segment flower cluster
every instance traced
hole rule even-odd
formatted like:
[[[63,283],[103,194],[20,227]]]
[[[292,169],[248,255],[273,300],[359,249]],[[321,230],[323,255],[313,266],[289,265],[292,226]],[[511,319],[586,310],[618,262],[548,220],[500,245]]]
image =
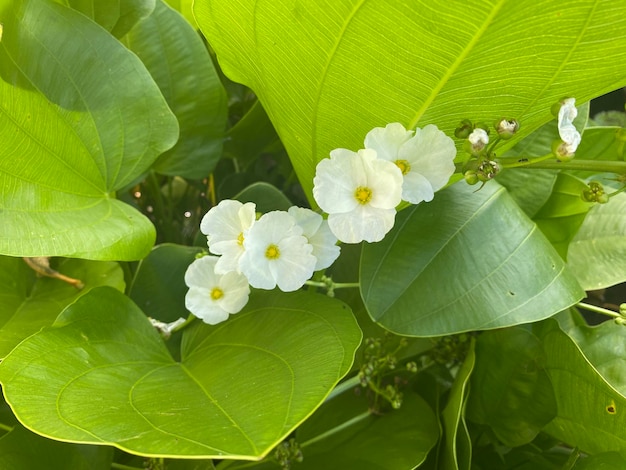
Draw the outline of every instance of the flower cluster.
[[[336,149],[330,152],[330,158],[319,162],[314,180],[313,196],[322,210],[329,214],[328,221],[330,229],[339,240],[346,243],[375,242],[382,240],[393,226],[397,207],[402,200],[414,204],[432,200],[436,191],[444,187],[455,170],[454,160],[456,153],[455,143],[434,125],[427,125],[424,129],[407,130],[399,123],[392,123],[383,128],[374,128],[365,137],[364,148],[356,152],[345,149]]]
[[[452,140],[432,124],[414,131],[405,129],[400,123],[392,123],[383,128],[375,128],[366,135],[363,149],[356,152],[345,149],[334,149],[328,158],[318,164],[314,181],[313,195],[322,210],[328,213],[328,220],[312,210],[293,206],[287,211],[273,211],[257,217],[255,204],[225,199],[206,213],[200,224],[201,233],[206,234],[210,255],[197,258],[187,269],[184,280],[189,288],[185,301],[187,309],[207,323],[216,324],[241,310],[247,302],[251,287],[261,289],[279,289],[286,292],[297,290],[317,271],[326,269],[338,258],[340,250],[337,241],[352,243],[381,241],[393,226],[397,207],[402,200],[415,204],[433,199],[435,192],[445,186],[455,169],[456,148]]]
[[[336,240],[322,216],[308,209],[292,207],[287,211],[274,211],[264,214],[257,221],[255,204],[229,200],[223,200],[202,218],[200,229],[206,235],[209,249],[215,256],[204,256],[194,261],[186,271],[185,281],[189,289],[185,299],[187,309],[207,323],[215,324],[227,319],[229,314],[238,313],[248,301],[250,286],[261,289],[272,289],[276,287],[286,292],[300,289],[315,271],[327,268],[338,258],[340,250]]]

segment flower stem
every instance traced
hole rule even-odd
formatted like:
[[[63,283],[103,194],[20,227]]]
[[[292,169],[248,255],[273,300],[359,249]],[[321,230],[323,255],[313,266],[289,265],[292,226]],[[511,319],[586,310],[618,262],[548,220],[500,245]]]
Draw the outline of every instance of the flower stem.
[[[348,390],[352,389],[355,387],[360,385],[360,380],[358,375],[357,375],[339,384],[332,390],[328,396],[325,401],[328,401],[341,394]]]
[[[497,160],[501,168],[504,169],[523,167],[534,165],[540,162],[543,162],[550,159],[555,159],[554,154],[548,154],[540,157],[526,158],[502,158]]]
[[[13,427],[6,425],[2,423],[0,423],[0,429],[1,431],[5,431],[9,432],[13,430]]]
[[[361,285],[359,282],[347,283],[334,283],[333,281],[332,286],[333,289],[346,288],[357,288]],[[323,288],[328,288],[329,284],[325,282],[321,281],[313,281],[309,280],[305,281],[305,285]]]
[[[626,174],[626,161],[612,161],[590,160],[578,160],[574,159],[567,162],[562,162],[554,161],[550,162],[546,161],[538,161],[534,162],[529,158],[524,168],[549,169],[571,170],[584,171],[590,171],[598,173],[607,172],[621,174]],[[511,168],[511,166],[506,166],[506,159],[499,160],[503,168]],[[515,158],[518,162],[522,158]],[[544,157],[538,157],[540,160]]]
[[[305,442],[300,445],[301,448],[304,448],[339,432],[371,416],[371,412],[366,411],[343,423]]]
[[[112,469],[121,470],[143,470],[142,467],[137,467],[129,466],[113,462],[112,464],[111,462],[111,467]]]
[[[182,323],[171,330],[172,333],[179,331],[187,327],[193,322],[195,321],[196,317],[193,315],[189,315],[189,316],[184,323]]]
[[[621,318],[621,315],[617,312],[600,307],[590,304],[579,302],[576,306],[583,309],[615,318]]]

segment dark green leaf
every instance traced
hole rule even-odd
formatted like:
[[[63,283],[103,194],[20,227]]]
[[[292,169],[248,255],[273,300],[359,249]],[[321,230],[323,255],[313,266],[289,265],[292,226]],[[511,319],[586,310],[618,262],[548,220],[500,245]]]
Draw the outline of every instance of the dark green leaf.
[[[462,181],[440,192],[432,202],[411,207],[398,214],[395,226],[382,242],[364,245],[361,266],[361,290],[364,301],[372,318],[386,328],[399,334],[421,336],[434,336],[480,329],[491,329],[531,322],[548,317],[580,300],[584,294],[558,255],[538,229],[522,212],[503,188],[493,181],[477,192]]]

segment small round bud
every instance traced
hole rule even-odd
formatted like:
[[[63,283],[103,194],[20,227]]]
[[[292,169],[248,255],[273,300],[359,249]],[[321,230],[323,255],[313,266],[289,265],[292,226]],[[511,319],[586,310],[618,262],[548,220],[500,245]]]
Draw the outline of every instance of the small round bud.
[[[561,140],[555,140],[552,145],[552,153],[554,154],[558,161],[563,162],[571,161],[574,157],[574,153],[571,149],[572,146]]]
[[[470,120],[466,119],[462,121],[461,121],[459,125],[460,126],[456,128],[454,132],[455,136],[460,139],[466,139],[472,131],[474,127],[472,122]]]
[[[487,131],[481,128],[475,128],[472,132],[468,137],[464,145],[464,149],[469,153],[475,156],[479,156],[489,142],[489,137]]]
[[[588,185],[587,189],[583,190],[581,197],[584,201],[589,202],[594,202],[602,204],[607,203],[609,199],[608,195],[605,192],[602,184],[596,181],[591,181]]]
[[[477,174],[475,170],[469,170],[464,173],[464,178],[466,182],[470,185],[474,185],[477,184],[479,180]]]
[[[497,175],[500,170],[499,165],[494,161],[483,161],[479,166],[476,173],[479,181],[484,182],[488,181],[492,179]]]
[[[514,119],[501,118],[500,120],[495,123],[495,128],[497,132],[501,139],[506,140],[510,139],[519,129],[520,126],[518,121]]]

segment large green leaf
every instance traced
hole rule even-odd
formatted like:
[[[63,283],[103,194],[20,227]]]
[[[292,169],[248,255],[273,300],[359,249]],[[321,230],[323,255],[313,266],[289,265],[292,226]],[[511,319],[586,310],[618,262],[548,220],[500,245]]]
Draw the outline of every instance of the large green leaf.
[[[467,408],[467,417],[472,421],[490,426],[500,441],[510,447],[517,447],[531,442],[546,424],[553,419],[556,413],[556,404],[553,390],[548,376],[544,369],[544,354],[539,341],[534,335],[525,329],[518,327],[486,332],[479,337],[476,343],[476,365],[472,374],[471,387]]]
[[[175,143],[178,134],[176,121],[155,83],[138,58],[100,27],[72,9],[44,0],[19,0],[0,4],[0,23],[4,24],[0,52],[0,136],[3,143],[0,153],[0,225],[3,229],[0,239],[0,253],[15,256],[63,256],[99,259],[137,259],[145,256],[154,242],[154,228],[147,218],[114,198],[114,192],[133,181],[150,166],[157,156]]]
[[[35,469],[58,470],[110,470],[113,458],[113,448],[80,445],[57,442],[44,438],[29,431],[18,425],[9,433],[0,439],[0,468],[7,470],[31,470]]]
[[[591,290],[612,286],[626,280],[626,271],[624,267],[626,263],[626,194],[621,193],[611,197],[607,204],[598,204],[592,207],[569,246],[568,257],[568,265],[584,289]]]
[[[545,427],[545,431],[568,444],[577,447],[582,451],[591,454],[615,451],[626,457],[626,399],[597,372],[571,338],[559,328],[555,320],[549,320],[537,328],[546,356],[546,367],[554,388],[557,401],[557,417]]]
[[[122,40],[129,48],[138,55],[153,77],[178,120],[180,128],[180,137],[177,144],[158,158],[152,167],[160,173],[199,179],[210,174],[221,155],[227,116],[227,102],[225,93],[207,50],[200,37],[185,19],[161,0],[157,0],[156,7],[151,15],[138,23]]]
[[[609,0],[573,3],[556,0],[523,3],[513,0],[491,0],[487,2],[433,2],[410,0],[327,0],[301,3],[285,0],[259,3],[253,0],[196,0],[194,9],[198,23],[216,52],[223,70],[230,78],[253,88],[267,111],[291,157],[306,194],[310,196],[315,165],[335,147],[360,149],[365,135],[371,128],[398,121],[409,127],[434,123],[450,136],[460,120],[467,118],[492,122],[504,115],[521,120],[521,132],[509,145],[551,119],[550,107],[565,95],[574,96],[581,102],[626,84],[626,31],[616,18],[626,17],[626,4]]]
[[[228,321],[213,327],[198,322],[183,339],[182,362],[174,362],[159,336],[142,313],[127,297],[112,289],[103,287],[91,291],[66,309],[53,325],[21,343],[0,365],[0,378],[7,401],[20,421],[27,427],[45,436],[65,441],[112,445],[142,455],[257,459],[265,454],[311,414],[338,381],[350,368],[361,334],[348,308],[339,301],[315,294],[255,292],[246,308]]]
[[[123,292],[125,285],[122,271],[117,263],[69,259],[64,259],[52,264],[55,269],[65,275],[81,280],[85,287],[81,290],[57,279],[36,276],[34,271],[21,259],[1,256],[0,261],[0,358],[5,357],[20,341],[52,323],[65,307],[96,286],[109,285]]]
[[[463,181],[440,192],[432,202],[411,207],[399,213],[394,227],[381,243],[364,245],[361,266],[361,290],[364,301],[372,318],[386,328],[400,334],[420,336],[435,336],[480,329],[491,329],[536,321],[548,317],[580,300],[585,295],[558,255],[538,229],[522,212],[503,187],[492,181],[477,192]]]

